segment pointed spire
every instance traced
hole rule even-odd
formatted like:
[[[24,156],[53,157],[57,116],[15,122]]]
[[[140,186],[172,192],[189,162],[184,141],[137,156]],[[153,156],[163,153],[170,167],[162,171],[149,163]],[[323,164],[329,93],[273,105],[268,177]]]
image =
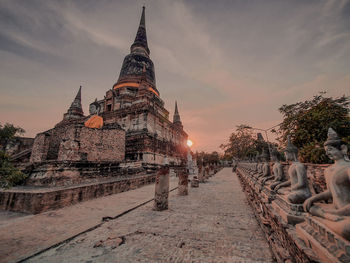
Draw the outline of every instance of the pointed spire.
[[[175,101],[175,113],[173,114],[179,115],[177,104],[177,101]]]
[[[81,103],[81,92],[82,86],[80,86],[80,87],[77,94],[75,98],[75,100],[79,100]]]
[[[82,111],[81,96],[81,90],[82,86],[81,85],[76,96],[70,107],[71,110],[73,108],[78,109]]]
[[[150,51],[148,47],[146,31],[145,20],[145,6],[143,6],[142,13],[139,26],[134,42],[131,46],[131,52],[135,52],[134,51],[139,48],[143,48],[148,56],[150,53]]]
[[[179,125],[183,126],[182,125],[180,117],[178,110],[177,101],[175,101],[175,109],[173,119],[173,123]]]
[[[64,114],[64,118],[65,120],[70,119],[77,119],[83,117],[84,117],[84,115],[81,102],[81,91],[82,87],[81,85],[76,96],[67,112],[67,113]]]

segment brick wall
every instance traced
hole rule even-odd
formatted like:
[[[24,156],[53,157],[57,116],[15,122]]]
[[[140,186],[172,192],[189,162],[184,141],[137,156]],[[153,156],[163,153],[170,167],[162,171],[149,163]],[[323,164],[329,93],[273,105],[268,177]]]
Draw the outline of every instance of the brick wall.
[[[31,155],[30,160],[30,162],[41,162],[47,159],[47,157],[49,146],[49,141],[50,137],[49,133],[41,133],[36,136],[34,141]]]
[[[101,129],[96,129],[88,128],[78,123],[69,123],[69,124],[57,126],[54,128],[43,133],[38,134],[35,139],[30,161],[33,163],[42,162],[47,160],[70,161],[110,161],[117,162],[125,159],[125,131],[117,127],[113,127],[105,126]]]
[[[75,127],[70,127],[66,132],[62,141],[61,142],[58,154],[58,161],[66,161],[64,160],[73,161],[111,161],[116,162],[124,160],[125,156],[125,132],[120,129],[109,128],[96,129],[84,127],[77,128]]]

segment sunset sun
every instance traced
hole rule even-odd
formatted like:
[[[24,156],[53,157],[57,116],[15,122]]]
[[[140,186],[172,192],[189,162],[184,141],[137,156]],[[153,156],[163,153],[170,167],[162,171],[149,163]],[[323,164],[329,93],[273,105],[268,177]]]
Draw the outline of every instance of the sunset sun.
[[[188,139],[187,142],[187,146],[190,147],[194,144],[193,143],[192,141]]]

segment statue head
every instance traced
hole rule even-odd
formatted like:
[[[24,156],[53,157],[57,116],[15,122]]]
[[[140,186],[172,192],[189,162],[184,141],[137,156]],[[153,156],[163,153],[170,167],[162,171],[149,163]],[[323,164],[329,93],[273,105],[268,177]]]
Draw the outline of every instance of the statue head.
[[[101,107],[99,103],[97,101],[97,97],[94,102],[90,104],[89,109],[90,116],[91,115],[98,115],[100,111]]]
[[[272,161],[276,162],[279,161],[278,154],[277,150],[273,147],[272,149],[271,156]]]
[[[343,142],[336,132],[331,128],[328,129],[327,139],[324,144],[324,146],[327,156],[332,160],[337,160],[344,159],[348,161],[347,151],[348,151],[347,145]]]
[[[284,151],[285,155],[287,161],[297,161],[298,150],[296,146],[292,144],[291,139],[289,134],[287,137],[287,146]]]

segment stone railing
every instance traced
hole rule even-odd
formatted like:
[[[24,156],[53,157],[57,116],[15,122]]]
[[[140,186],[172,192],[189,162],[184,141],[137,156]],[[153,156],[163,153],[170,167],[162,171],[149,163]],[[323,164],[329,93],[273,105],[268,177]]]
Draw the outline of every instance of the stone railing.
[[[321,220],[304,212],[302,205],[298,204],[291,204],[283,193],[278,193],[270,188],[270,181],[264,183],[258,177],[258,173],[256,163],[244,163],[242,162],[238,164],[236,171],[248,200],[263,231],[278,262],[350,262],[350,242],[335,233],[322,224]],[[307,171],[308,181],[312,194],[323,192],[326,188],[324,173],[324,169],[330,165],[323,165],[305,164]],[[283,168],[286,176],[289,167],[288,163],[283,163]]]

